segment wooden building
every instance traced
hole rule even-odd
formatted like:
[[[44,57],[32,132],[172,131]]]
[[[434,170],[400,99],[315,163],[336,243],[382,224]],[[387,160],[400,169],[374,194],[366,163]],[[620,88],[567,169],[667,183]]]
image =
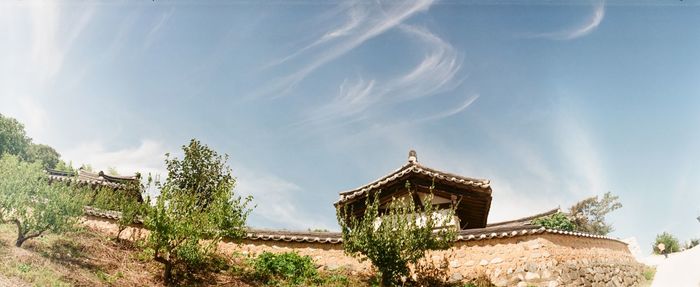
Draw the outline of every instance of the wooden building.
[[[366,198],[380,192],[380,205],[388,203],[393,198],[399,198],[403,196],[411,196],[418,207],[422,205],[428,194],[433,193],[432,204],[439,208],[446,208],[456,203],[456,215],[460,229],[486,228],[492,197],[492,191],[489,180],[472,178],[462,176],[433,169],[419,164],[416,151],[409,151],[408,162],[395,171],[372,182],[360,187],[340,193],[340,199],[335,203],[336,207],[349,206],[356,215],[363,214],[365,207]],[[406,186],[410,183],[410,188]]]

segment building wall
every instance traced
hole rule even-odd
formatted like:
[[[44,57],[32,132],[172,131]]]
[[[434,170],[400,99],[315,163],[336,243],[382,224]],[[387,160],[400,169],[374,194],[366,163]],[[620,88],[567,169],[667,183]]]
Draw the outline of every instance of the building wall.
[[[426,264],[446,267],[450,280],[461,281],[483,275],[488,276],[496,286],[636,286],[642,281],[642,265],[635,260],[624,243],[614,240],[544,233],[540,234],[481,240],[459,241],[450,250],[429,252],[426,257]],[[231,242],[222,242],[219,249],[225,253],[237,253],[249,256],[255,256],[265,251],[279,253],[293,251],[310,256],[319,268],[334,270],[343,268],[355,273],[371,273],[371,265],[367,262],[361,262],[344,254],[341,244],[252,240],[245,239],[238,244]],[[113,220],[98,217],[86,216],[82,222],[89,227],[114,235],[118,231]],[[123,238],[132,238],[143,236],[148,232],[137,228],[130,228],[121,234]]]

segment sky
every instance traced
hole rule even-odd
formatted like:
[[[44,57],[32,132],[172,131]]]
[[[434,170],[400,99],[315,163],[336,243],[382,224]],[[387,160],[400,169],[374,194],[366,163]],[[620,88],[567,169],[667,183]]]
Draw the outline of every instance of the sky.
[[[338,229],[333,205],[340,192],[361,186],[405,165],[409,149],[416,149],[421,164],[444,171],[492,180],[493,198],[489,219],[490,223],[534,214],[557,207],[567,208],[581,199],[611,191],[624,206],[607,217],[616,230],[610,235],[621,238],[636,237],[645,252],[658,232],[671,232],[684,241],[700,235],[700,148],[700,8],[695,1],[560,1],[456,0],[242,1],[37,1],[1,0],[0,5],[0,114],[20,119],[35,142],[51,145],[76,166],[89,164],[98,170],[113,167],[123,174],[138,172],[164,174],[164,153],[177,154],[192,137],[229,156],[239,195],[253,195],[256,206],[248,222],[252,227],[303,230],[310,228]]]

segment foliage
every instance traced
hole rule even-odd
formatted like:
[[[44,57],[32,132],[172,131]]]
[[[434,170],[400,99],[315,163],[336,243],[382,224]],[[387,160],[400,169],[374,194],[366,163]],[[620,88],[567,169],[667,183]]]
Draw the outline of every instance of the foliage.
[[[269,252],[263,252],[256,258],[252,260],[252,264],[255,278],[267,284],[274,284],[274,282],[285,281],[295,285],[303,284],[308,280],[313,280],[317,278],[318,274],[313,262],[309,256],[302,256],[295,252],[288,252],[277,254]]]
[[[695,239],[690,239],[685,245],[685,249],[690,249],[696,246],[700,245],[700,238],[693,238]]]
[[[431,204],[432,194],[426,198],[423,208],[417,208],[412,196],[408,196],[398,199],[393,198],[385,207],[380,218],[380,205],[379,196],[381,191],[376,193],[374,197],[368,196],[365,203],[366,208],[363,215],[359,217],[353,216],[353,211],[346,206],[337,209],[337,218],[342,231],[343,245],[346,253],[363,261],[369,259],[381,274],[381,285],[386,286],[398,283],[401,276],[406,276],[409,271],[409,264],[416,264],[418,260],[424,257],[427,250],[444,250],[451,246],[456,237],[456,231],[451,227],[446,227],[452,222],[454,215],[454,208],[446,209],[444,214],[437,213],[437,209]],[[406,186],[409,193],[413,193],[408,182]]]
[[[24,160],[31,162],[39,162],[45,168],[55,168],[60,160],[60,156],[58,152],[48,145],[32,143],[32,139],[27,136],[23,125],[14,118],[6,117],[0,114],[0,155],[6,153],[17,156]]]
[[[678,252],[680,249],[680,244],[677,238],[671,234],[667,232],[662,233],[657,235],[657,236],[652,247],[655,254],[661,254],[662,252],[658,248],[659,243],[663,243],[665,245],[665,249],[663,253],[669,253]]]
[[[574,224],[567,215],[561,212],[556,213],[548,216],[538,218],[532,221],[533,224],[541,226],[550,229],[554,229],[568,231],[574,231],[576,228]]]
[[[67,163],[62,160],[59,160],[59,161],[54,168],[54,169],[59,171],[70,172],[72,173],[76,172],[75,168],[73,168],[72,162],[69,162]]]
[[[646,266],[645,264],[642,274],[646,281],[651,282],[652,282],[656,272],[656,268],[651,266]]]
[[[245,221],[250,211],[248,207],[251,197],[243,199],[234,195],[233,189],[235,182],[229,167],[224,164],[227,157],[222,157],[208,147],[193,139],[188,146],[182,146],[186,156],[182,161],[168,156],[166,160],[169,176],[162,186],[158,183],[161,193],[157,198],[154,206],[149,206],[144,219],[144,226],[150,230],[146,245],[154,251],[154,260],[164,264],[164,279],[168,284],[172,284],[172,270],[176,264],[190,269],[210,257],[212,252],[223,237],[231,239],[241,239],[245,234]],[[205,174],[193,174],[194,170]]]
[[[491,287],[495,286],[490,280],[488,276],[484,274],[482,274],[474,278],[468,282],[465,286],[466,287]]]
[[[619,197],[608,192],[600,199],[596,196],[585,199],[573,205],[570,209],[570,213],[577,231],[586,232],[591,234],[606,235],[613,231],[613,226],[605,221],[605,216],[611,212],[622,207],[622,204],[618,201]]]
[[[32,139],[28,137],[24,129],[24,125],[19,122],[14,118],[6,117],[0,114],[0,155],[7,153],[25,158],[27,149]]]
[[[44,168],[48,168],[52,169],[56,167],[60,160],[60,154],[56,150],[51,147],[47,145],[41,144],[30,144],[26,152],[27,153],[26,157],[28,161],[41,163]]]
[[[4,222],[14,223],[17,228],[18,234],[15,244],[19,248],[26,240],[40,236],[47,231],[60,233],[72,229],[83,211],[83,207],[86,202],[87,194],[82,188],[74,187],[58,182],[51,184],[39,163],[27,163],[12,155],[6,154],[0,160],[0,219]]]
[[[109,187],[97,187],[94,198],[91,204],[94,207],[105,210],[119,211],[121,215],[117,221],[118,231],[115,238],[119,239],[122,232],[132,224],[136,222],[139,217],[144,215],[145,208],[144,203],[140,202],[137,196],[140,189],[139,184],[129,184],[124,188],[116,190]]]

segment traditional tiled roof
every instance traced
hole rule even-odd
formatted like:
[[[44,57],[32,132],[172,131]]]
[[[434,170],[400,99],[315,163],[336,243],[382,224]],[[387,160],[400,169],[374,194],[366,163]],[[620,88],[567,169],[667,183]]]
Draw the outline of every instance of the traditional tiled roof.
[[[474,241],[503,238],[509,238],[523,236],[542,234],[554,234],[570,236],[611,240],[627,244],[618,239],[605,236],[588,234],[587,233],[566,231],[546,228],[530,224],[523,224],[521,225],[493,225],[488,227],[475,229],[461,230],[458,235],[456,241]],[[313,243],[338,244],[342,243],[342,237],[341,233],[335,232],[313,232],[277,230],[249,229],[244,239],[256,241],[258,240],[265,241],[300,242]],[[90,207],[85,207],[85,214],[91,216],[114,220],[118,220],[121,216],[120,212],[102,210]],[[137,219],[137,225],[143,222],[139,219]],[[537,215],[531,217],[536,218]]]
[[[450,182],[455,184],[474,188],[479,191],[486,193],[491,194],[491,190],[490,181],[485,179],[479,179],[462,176],[433,169],[419,164],[415,156],[415,152],[411,150],[411,155],[408,163],[395,171],[368,184],[351,190],[340,192],[340,199],[335,203],[336,205],[344,203],[356,198],[364,197],[370,191],[380,189],[390,183],[411,173],[430,177],[440,181]]]
[[[75,173],[48,169],[47,172],[50,180],[63,181],[67,181],[84,184],[102,185],[114,188],[125,188],[128,183],[139,183],[139,178],[138,174],[133,176],[120,176],[108,175],[101,171],[97,173],[90,172],[80,169]]]
[[[532,220],[542,217],[548,216],[562,211],[558,206],[557,208],[552,209],[544,212],[529,216],[517,219],[505,221],[494,223],[487,224],[486,227],[505,226],[521,226],[530,224]]]

